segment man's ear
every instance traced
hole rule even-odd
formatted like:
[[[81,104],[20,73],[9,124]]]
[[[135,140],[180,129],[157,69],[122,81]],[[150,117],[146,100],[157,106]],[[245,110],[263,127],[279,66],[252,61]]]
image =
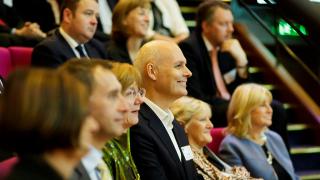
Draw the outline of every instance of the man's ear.
[[[148,64],[147,62],[146,69],[147,73],[148,77],[149,77],[153,80],[156,80],[157,78],[157,71],[156,67],[154,63],[149,62]]]
[[[69,8],[65,8],[63,11],[63,21],[67,23],[71,23],[71,21],[73,17],[73,13]]]
[[[206,33],[205,32],[207,31],[208,23],[205,21],[204,20],[201,24],[202,32]]]

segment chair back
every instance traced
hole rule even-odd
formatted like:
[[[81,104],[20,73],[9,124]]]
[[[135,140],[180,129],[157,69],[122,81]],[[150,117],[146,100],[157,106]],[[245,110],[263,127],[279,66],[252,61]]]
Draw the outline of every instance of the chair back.
[[[212,142],[211,142],[208,144],[207,145],[211,151],[212,150],[214,153],[218,154],[220,144],[225,136],[224,129],[225,128],[212,128],[210,132],[210,133],[212,137]]]
[[[11,57],[10,53],[8,49],[4,47],[0,47],[0,76],[5,79],[6,79],[8,75],[12,68]]]
[[[5,160],[1,162],[0,163],[0,179],[5,179],[5,177],[9,175],[11,171],[14,166],[14,165],[18,163],[18,158],[16,157],[12,157],[10,158]]]
[[[8,48],[11,55],[11,59],[13,67],[15,68],[22,67],[26,67],[31,65],[31,60],[33,48],[29,47],[22,47],[12,46]]]

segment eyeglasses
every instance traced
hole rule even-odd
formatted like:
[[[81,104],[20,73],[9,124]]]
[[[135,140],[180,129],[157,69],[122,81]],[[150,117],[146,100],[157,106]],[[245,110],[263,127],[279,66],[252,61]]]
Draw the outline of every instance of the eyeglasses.
[[[127,91],[126,91],[124,95],[126,96],[124,97],[127,97],[131,99],[133,99],[137,97],[139,95],[140,97],[144,97],[146,93],[146,90],[143,88],[133,89],[135,88],[131,88]]]

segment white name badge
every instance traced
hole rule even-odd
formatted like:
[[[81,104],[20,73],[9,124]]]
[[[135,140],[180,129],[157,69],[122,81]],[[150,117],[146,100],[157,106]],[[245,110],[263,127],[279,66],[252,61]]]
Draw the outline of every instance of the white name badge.
[[[4,0],[3,3],[8,6],[11,7],[13,6],[12,0]]]
[[[191,149],[190,145],[186,145],[188,146],[181,147],[182,152],[187,162],[188,161],[193,159],[193,153]]]

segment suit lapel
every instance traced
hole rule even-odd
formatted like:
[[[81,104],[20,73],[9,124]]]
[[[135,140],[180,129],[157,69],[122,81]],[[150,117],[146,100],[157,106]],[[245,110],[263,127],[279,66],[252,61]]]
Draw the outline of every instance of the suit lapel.
[[[70,46],[63,36],[61,34],[59,30],[59,28],[57,28],[55,33],[58,39],[59,39],[61,40],[57,42],[61,42],[60,45],[59,49],[60,48],[63,51],[66,56],[66,60],[76,57],[76,54],[75,54]]]
[[[71,179],[72,180],[90,180],[90,178],[83,164],[82,163],[81,161],[78,166],[75,168],[74,173]]]
[[[168,150],[171,155],[173,155],[172,158],[174,159],[175,163],[180,165],[181,167],[181,163],[173,144],[166,130],[161,121],[151,109],[150,109],[145,103],[141,105],[141,107],[140,111],[142,116],[146,119],[147,119],[150,127],[155,133],[163,144],[164,144],[166,149]],[[176,139],[178,142],[177,138]]]

